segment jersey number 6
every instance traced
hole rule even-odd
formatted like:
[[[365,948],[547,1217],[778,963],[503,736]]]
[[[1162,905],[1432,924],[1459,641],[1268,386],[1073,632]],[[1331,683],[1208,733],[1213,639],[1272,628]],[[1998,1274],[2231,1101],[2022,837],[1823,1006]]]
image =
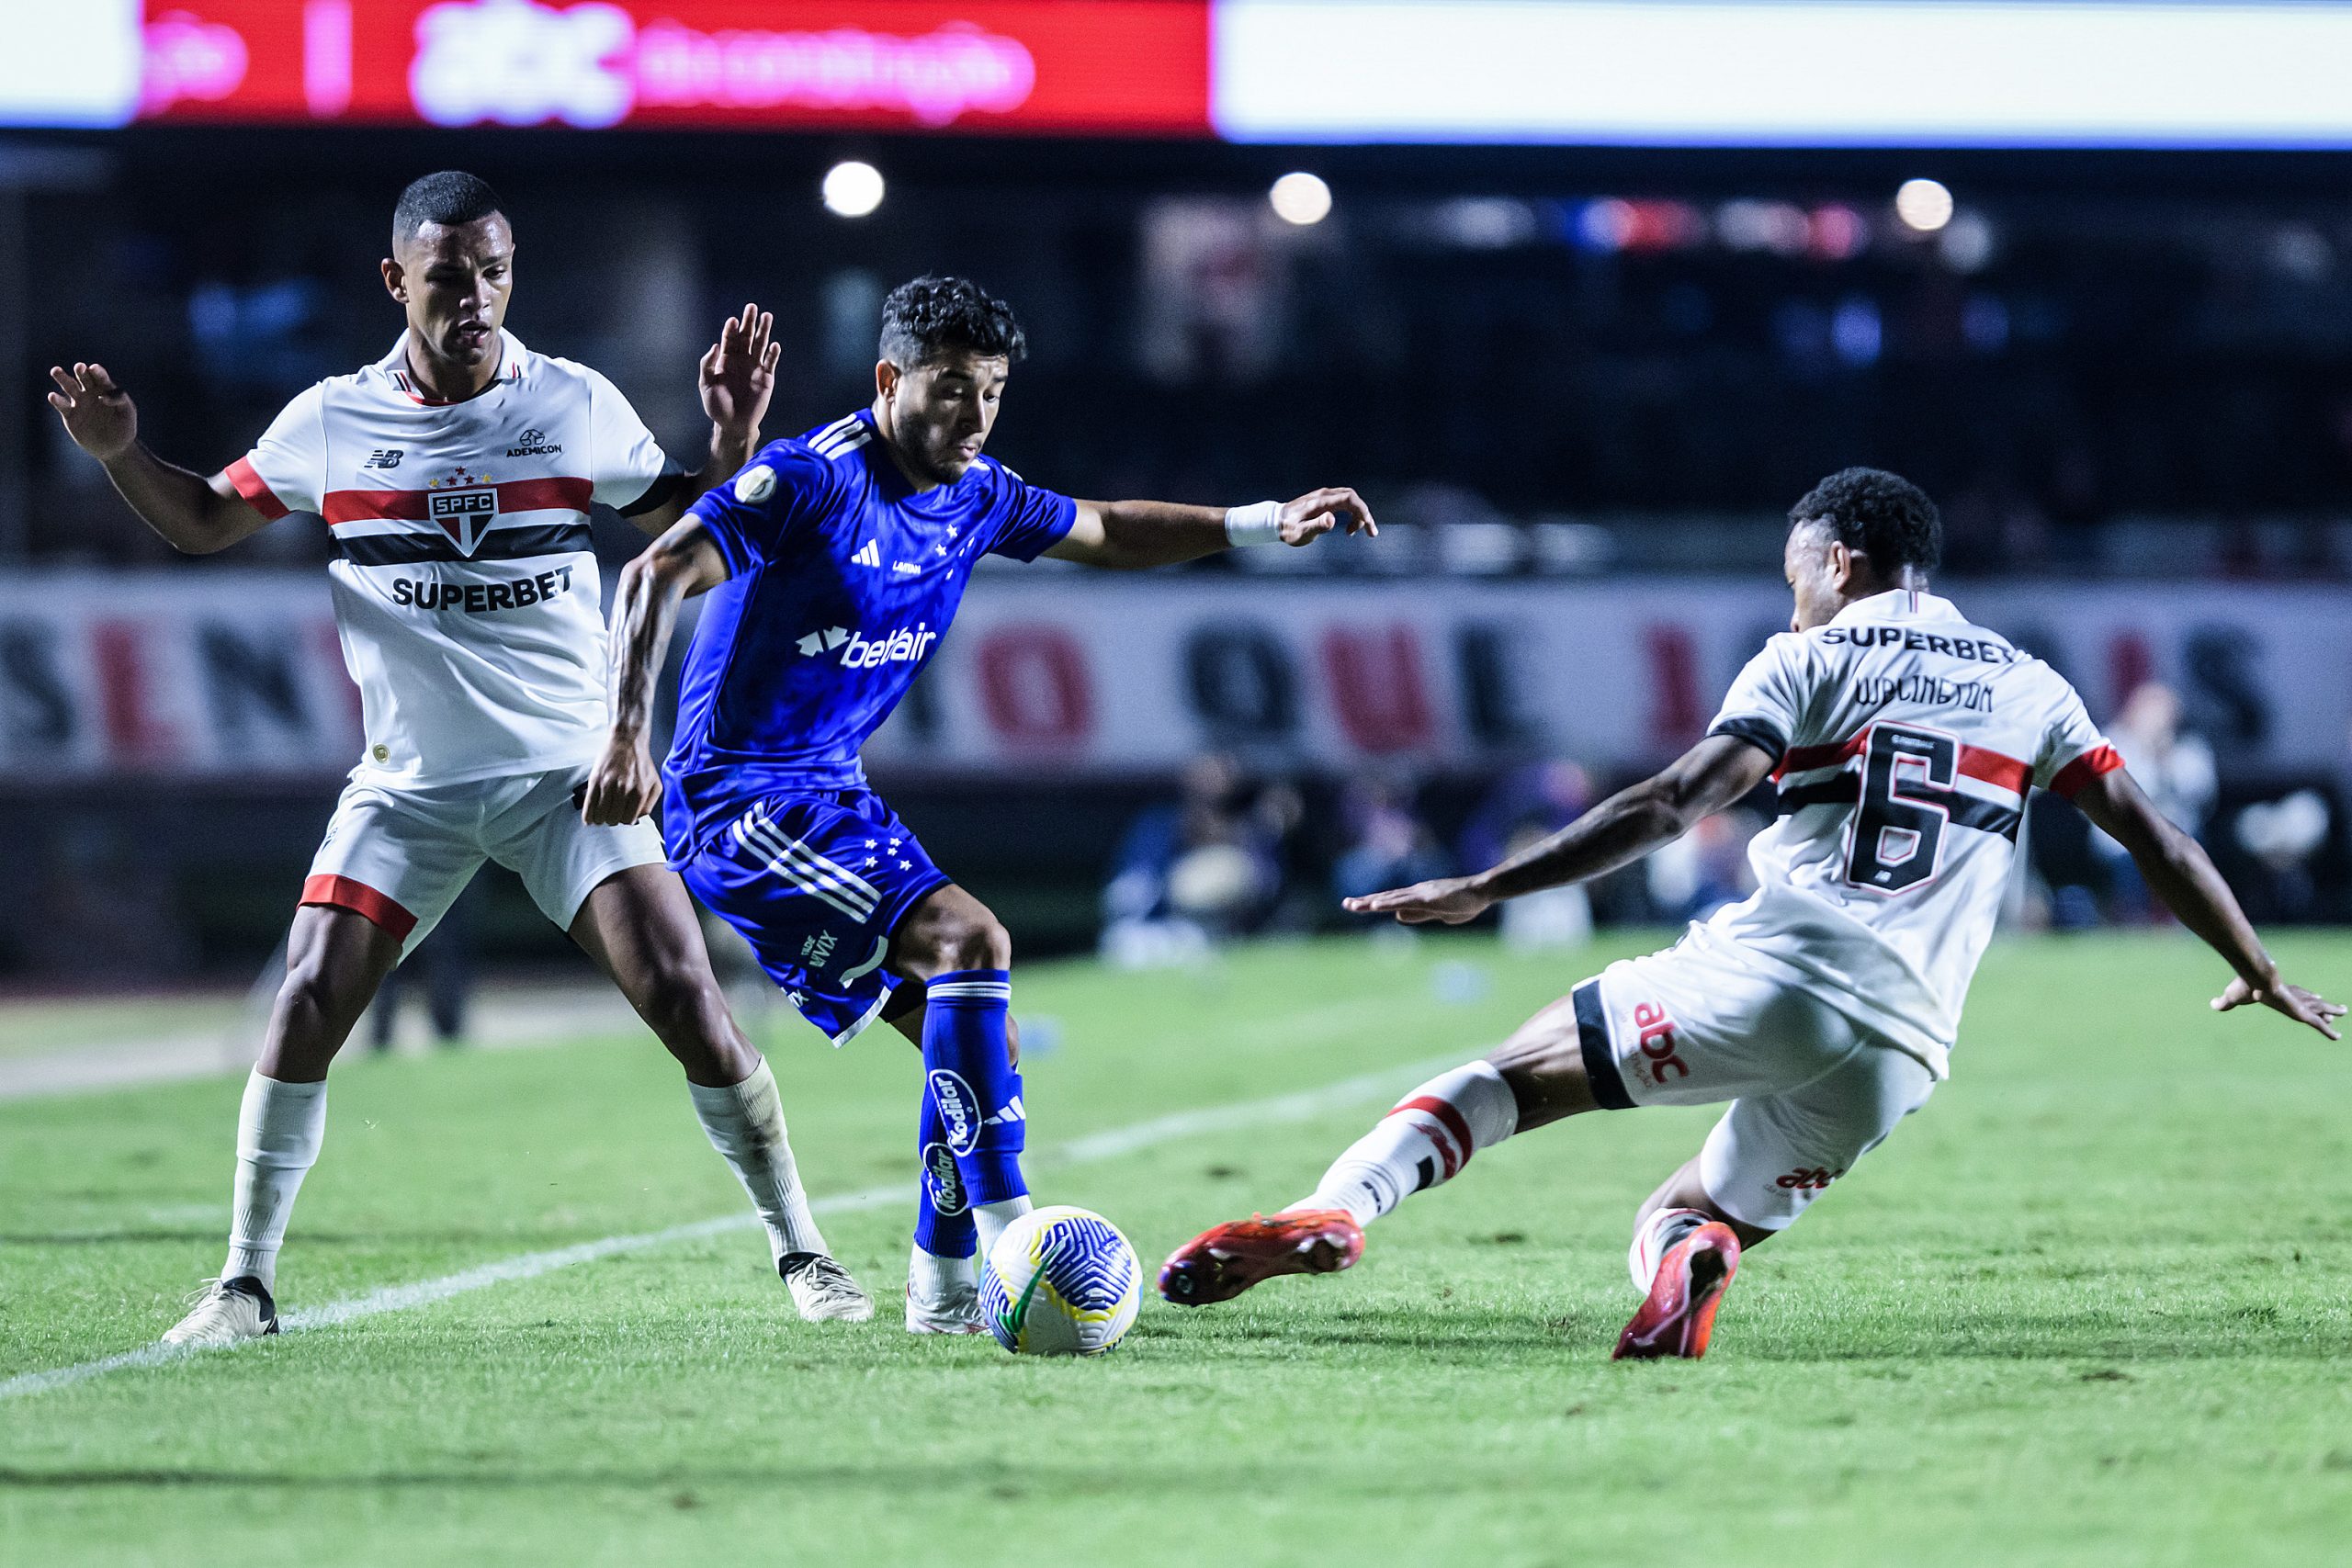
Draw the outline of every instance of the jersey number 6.
[[[1872,728],[1865,758],[1860,804],[1852,824],[1846,877],[1850,884],[1889,893],[1902,892],[1932,880],[1939,870],[1945,834],[1951,825],[1950,805],[1958,773],[1959,745],[1951,736],[1881,724]]]

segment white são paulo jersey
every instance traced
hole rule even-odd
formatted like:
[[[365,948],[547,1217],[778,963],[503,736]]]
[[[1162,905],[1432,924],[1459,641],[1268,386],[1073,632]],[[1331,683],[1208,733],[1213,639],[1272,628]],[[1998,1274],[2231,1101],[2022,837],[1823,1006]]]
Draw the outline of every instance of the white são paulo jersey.
[[[451,403],[425,398],[407,368],[405,334],[384,359],[355,374],[326,379],[293,400],[228,476],[247,502],[273,519],[295,510],[321,513],[340,552],[330,567],[342,651],[363,696],[366,752],[352,776],[358,781],[409,788],[556,769],[594,759],[606,727],[605,634],[588,516],[592,498],[630,513],[650,510],[674,491],[679,479],[628,403],[600,373],[569,360],[537,354],[502,333],[498,375],[481,394]]]
[[[1781,818],[1750,846],[1758,892],[1692,930],[1695,941],[1733,944],[1740,954],[1843,1011],[1944,1077],[1969,983],[1996,922],[2028,792],[2036,785],[2070,796],[2094,777],[2121,765],[2069,684],[2047,665],[1964,618],[1947,599],[1898,590],[1850,604],[1822,627],[1775,636],[1736,678],[1709,733],[1747,739],[1775,758]]]

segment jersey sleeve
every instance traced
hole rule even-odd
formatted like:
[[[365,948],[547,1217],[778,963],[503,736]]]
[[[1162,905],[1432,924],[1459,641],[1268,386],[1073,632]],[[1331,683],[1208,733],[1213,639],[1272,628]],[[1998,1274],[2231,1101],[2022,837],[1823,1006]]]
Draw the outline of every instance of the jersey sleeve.
[[[2034,765],[2034,783],[2070,799],[2094,778],[2122,766],[2122,760],[2091,719],[2082,700],[2074,689],[2052,672],[2048,676],[2057,689]]]
[[[686,516],[700,522],[720,553],[730,576],[740,575],[781,554],[796,530],[814,526],[820,519],[831,492],[833,467],[796,444],[776,443],[763,450],[731,481],[707,491],[687,509]]]
[[[1805,654],[1804,640],[1791,633],[1774,636],[1735,678],[1722,706],[1706,731],[1711,736],[1730,736],[1757,746],[1779,767],[1798,733],[1806,704],[1804,683]]]
[[[673,499],[684,479],[683,471],[667,457],[623,394],[601,372],[586,371],[590,388],[591,476],[594,498],[632,517],[652,510]]]
[[[1025,562],[1031,561],[1069,534],[1075,522],[1076,502],[1063,495],[1030,485],[1016,472],[1001,465],[992,466],[1001,498],[995,510],[996,526],[987,550]]]
[[[226,475],[240,495],[272,522],[293,511],[318,512],[322,509],[327,455],[324,434],[323,394],[315,385],[290,401],[270,424],[248,454],[227,466]]]

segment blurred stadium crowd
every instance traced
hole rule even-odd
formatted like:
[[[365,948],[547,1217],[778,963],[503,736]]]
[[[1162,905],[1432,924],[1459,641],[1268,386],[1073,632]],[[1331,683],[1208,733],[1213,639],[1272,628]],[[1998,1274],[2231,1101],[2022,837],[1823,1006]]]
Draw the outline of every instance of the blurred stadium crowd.
[[[2352,228],[2326,195],[2287,188],[2138,195],[2088,169],[2075,186],[1984,174],[1900,208],[1885,160],[1736,194],[1736,158],[1645,173],[1633,196],[1519,172],[1497,155],[1329,153],[1321,199],[1280,217],[1248,156],[1226,149],[1026,146],[1001,159],[967,142],[894,144],[879,209],[848,222],[822,209],[813,149],[701,139],[689,174],[673,160],[595,141],[496,152],[484,167],[515,209],[523,265],[514,326],[529,341],[605,367],[667,435],[691,425],[690,366],[721,311],[749,298],[775,310],[787,355],[773,428],[804,428],[862,399],[880,294],[911,269],[968,270],[1023,310],[1032,339],[1003,444],[1080,493],[1215,495],[1269,492],[1302,470],[1349,474],[1399,524],[1516,524],[1518,534],[1400,543],[1374,570],[1731,570],[1755,564],[1786,501],[1858,450],[1917,478],[1945,503],[1957,571],[2281,574],[2352,571],[2340,503],[2352,479],[2352,398],[2336,367],[2352,342]],[[294,390],[380,355],[397,325],[376,280],[386,192],[414,169],[415,151],[317,162],[275,141],[243,180],[141,132],[22,196],[24,355],[34,365],[102,353],[145,405],[160,449],[232,456]],[[41,560],[161,561],[167,554],[65,447],[37,402],[10,405],[30,489],[5,553]],[[288,529],[257,548],[323,559],[325,540]]]
[[[1325,929],[1338,899],[1487,866],[1574,821],[1614,779],[1567,759],[1534,760],[1488,776],[1417,786],[1408,774],[1381,771],[1321,784],[1286,775],[1254,776],[1230,755],[1209,754],[1186,769],[1178,794],[1138,813],[1122,838],[1102,897],[1102,952],[1114,961],[1139,965],[1190,961],[1228,936]],[[2165,815],[2207,844],[2247,907],[2272,923],[2345,919],[2338,801],[2324,788],[2309,786],[2221,809],[2214,749],[2183,723],[2180,694],[2154,681],[2137,688],[2106,730]],[[1498,919],[1505,942],[1520,947],[1572,946],[1588,938],[1595,923],[1670,925],[1702,919],[1754,890],[1747,843],[1770,818],[1769,790],[1704,823],[1686,839],[1606,879],[1504,905]],[[2168,923],[2121,848],[2045,795],[2037,801],[2007,913],[2012,924],[2033,931]]]

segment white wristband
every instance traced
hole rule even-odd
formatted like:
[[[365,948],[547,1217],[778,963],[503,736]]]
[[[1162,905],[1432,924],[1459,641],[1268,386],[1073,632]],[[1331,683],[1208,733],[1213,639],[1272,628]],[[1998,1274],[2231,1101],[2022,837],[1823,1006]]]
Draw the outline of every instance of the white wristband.
[[[1229,509],[1225,515],[1226,533],[1229,545],[1238,547],[1282,543],[1281,513],[1283,503],[1272,500]]]

